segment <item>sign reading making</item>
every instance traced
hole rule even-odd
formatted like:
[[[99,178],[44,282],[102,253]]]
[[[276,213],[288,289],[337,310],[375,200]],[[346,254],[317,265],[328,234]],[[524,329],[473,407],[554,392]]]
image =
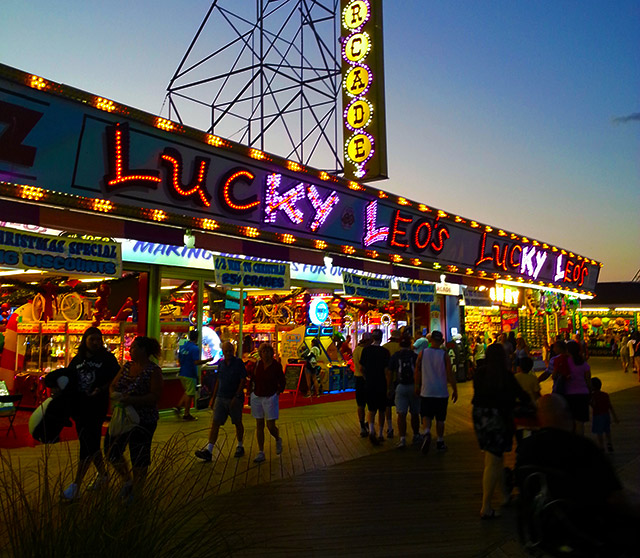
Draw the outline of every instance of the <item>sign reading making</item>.
[[[343,286],[346,296],[352,296],[387,301],[391,299],[391,281],[387,279],[374,278],[348,272],[343,272]]]
[[[425,303],[430,303],[434,301],[435,289],[435,285],[433,284],[416,281],[398,281],[398,288],[400,296],[400,301],[404,302]]]
[[[216,285],[231,288],[252,288],[282,290],[290,290],[290,273],[289,264],[281,263],[270,263],[220,256],[216,256],[214,260]]]
[[[0,227],[0,267],[5,267],[23,269],[35,269],[63,274],[117,277],[121,275],[122,271],[121,249],[119,244],[115,242],[104,242],[26,232],[10,228]]]

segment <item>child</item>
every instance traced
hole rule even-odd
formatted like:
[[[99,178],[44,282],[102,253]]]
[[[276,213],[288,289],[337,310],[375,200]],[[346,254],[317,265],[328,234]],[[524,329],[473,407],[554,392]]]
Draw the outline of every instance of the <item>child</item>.
[[[603,436],[606,437],[608,451],[613,452],[610,429],[611,417],[612,415],[615,422],[619,423],[618,418],[611,404],[608,393],[601,391],[602,383],[599,378],[593,377],[591,380],[593,391],[590,403],[593,409],[592,433],[596,435],[598,444],[604,451]]]

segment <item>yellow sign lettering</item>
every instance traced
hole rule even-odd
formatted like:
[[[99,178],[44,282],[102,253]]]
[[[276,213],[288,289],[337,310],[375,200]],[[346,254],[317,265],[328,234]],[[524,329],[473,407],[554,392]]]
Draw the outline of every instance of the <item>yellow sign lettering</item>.
[[[351,62],[358,62],[364,59],[369,52],[371,45],[368,33],[356,33],[352,35],[347,39],[344,50],[344,53],[347,59]]]
[[[353,101],[347,108],[346,123],[347,126],[352,129],[360,129],[365,127],[369,124],[373,110],[370,104],[367,100],[361,98]]]
[[[355,163],[360,163],[368,159],[373,149],[372,140],[368,135],[362,134],[356,134],[349,139],[347,146],[347,157]]]
[[[344,80],[344,86],[346,93],[350,96],[356,97],[360,95],[368,89],[370,84],[371,78],[369,71],[365,66],[353,66],[347,73]]]
[[[362,0],[355,0],[346,7],[343,12],[343,23],[344,27],[350,30],[353,30],[358,28],[368,21],[370,15],[369,11],[368,4]]]

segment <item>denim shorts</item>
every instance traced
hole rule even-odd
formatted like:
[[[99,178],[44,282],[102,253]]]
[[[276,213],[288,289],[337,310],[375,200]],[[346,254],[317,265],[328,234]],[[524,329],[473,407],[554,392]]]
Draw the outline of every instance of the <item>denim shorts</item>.
[[[420,400],[419,396],[415,394],[415,384],[398,384],[395,389],[395,400],[396,412],[399,413],[405,414],[409,412],[413,415],[418,414],[420,410]]]

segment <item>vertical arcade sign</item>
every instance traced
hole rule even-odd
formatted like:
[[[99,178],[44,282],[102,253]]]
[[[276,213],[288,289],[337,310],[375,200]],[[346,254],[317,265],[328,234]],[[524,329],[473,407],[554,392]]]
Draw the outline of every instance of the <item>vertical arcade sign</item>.
[[[382,0],[341,0],[342,55],[343,129],[345,141],[344,152],[344,173],[346,178],[363,182],[387,178],[386,137],[384,99],[383,44],[382,21]]]

